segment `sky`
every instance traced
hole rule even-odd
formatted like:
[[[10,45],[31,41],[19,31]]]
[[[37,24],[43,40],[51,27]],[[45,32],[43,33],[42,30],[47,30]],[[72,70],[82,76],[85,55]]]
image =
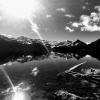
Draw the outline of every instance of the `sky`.
[[[43,39],[53,41],[59,41],[70,40],[74,41],[78,39],[79,39],[85,42],[89,42],[89,43],[96,40],[100,38],[100,0],[38,0],[41,4],[43,8],[44,9],[39,8],[39,10],[35,9],[34,5],[33,4],[33,9],[36,10],[31,19],[33,22],[35,26],[35,27]],[[22,18],[24,19],[11,18],[5,15],[2,10],[2,6],[0,9],[0,32],[1,36],[2,34],[9,37],[14,37],[23,36],[35,39],[35,38],[39,38],[37,34],[36,33],[35,29],[32,30],[32,23],[31,25],[29,21],[30,20]],[[37,9],[39,5],[37,5]],[[35,0],[34,1],[35,3]],[[21,7],[20,8],[21,10]]]

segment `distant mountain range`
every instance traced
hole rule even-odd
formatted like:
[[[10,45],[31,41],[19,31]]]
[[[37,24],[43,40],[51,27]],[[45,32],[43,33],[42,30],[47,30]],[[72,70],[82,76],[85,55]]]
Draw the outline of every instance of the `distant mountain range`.
[[[64,42],[63,44],[65,45],[57,45],[56,47],[56,45],[51,49],[55,52],[62,53],[73,53],[76,58],[81,58],[87,55],[91,55],[91,56],[96,58],[100,60],[100,39],[97,40],[89,44],[87,44],[79,40],[78,40],[74,42],[71,42],[70,40],[70,44],[69,46],[69,41],[66,41],[66,43]],[[60,44],[59,42],[58,44]]]
[[[87,44],[79,40],[76,40],[75,42],[67,40],[65,41],[59,42],[55,41],[51,41],[36,39],[31,39],[23,36],[16,38],[9,38],[2,35],[0,35],[0,55],[3,59],[10,56],[14,56],[18,55],[16,56],[25,55],[30,55],[37,56],[45,54],[47,55],[48,53],[52,51],[62,53],[74,53],[76,56],[76,54],[84,56],[84,55],[88,54],[94,56],[92,57],[97,56],[98,56],[100,48],[100,39],[97,40],[89,44]]]
[[[61,52],[59,53],[63,52],[61,53],[72,52],[80,52],[80,50],[83,51],[85,51],[87,47],[87,44],[79,40],[78,40],[74,42],[70,41],[66,41],[59,43],[56,45],[55,46],[54,48],[53,46],[53,51],[57,52]]]
[[[22,36],[23,37],[19,37],[15,39],[16,38],[10,38],[0,35],[0,60],[7,58],[7,57],[14,56],[14,57],[24,55],[33,55],[35,58],[35,56],[39,56],[45,54],[47,54],[48,53],[45,47],[41,41],[37,40],[30,39]]]

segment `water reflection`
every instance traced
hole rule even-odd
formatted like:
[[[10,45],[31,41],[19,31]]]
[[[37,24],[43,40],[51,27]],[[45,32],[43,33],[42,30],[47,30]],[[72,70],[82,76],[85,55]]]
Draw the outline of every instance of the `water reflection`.
[[[21,55],[19,56],[11,56],[6,58],[2,60],[2,57],[0,55],[0,65],[4,64],[11,64],[11,63],[16,61],[20,63],[23,63],[28,62],[34,60],[42,60],[48,58],[48,55],[42,55],[38,56],[30,55]],[[8,63],[8,62],[9,62],[10,63]]]
[[[35,57],[31,55],[24,56],[23,54],[23,56],[16,59],[17,62],[23,63],[28,62],[34,60],[43,60],[47,58],[49,56],[47,55],[37,56]]]
[[[31,100],[30,93],[32,92],[30,91],[31,89],[29,85],[23,82],[24,83],[21,83],[14,87],[15,89],[15,91],[11,90],[13,89],[11,88],[6,89],[8,90],[2,91],[2,94],[6,95],[5,96],[4,100]]]
[[[66,60],[74,58],[78,60],[83,59],[81,58],[88,57],[86,58],[90,57],[97,58],[95,59],[100,60],[100,58],[99,54],[95,54],[94,56],[94,54],[90,54],[89,56],[89,54],[81,53],[72,53],[74,52],[64,53],[52,52],[48,55],[39,55],[41,56],[27,55],[15,56],[11,56],[6,58],[2,60],[2,58],[0,55],[0,65],[8,63],[10,66],[11,63],[16,61],[20,63],[23,63],[35,60],[38,60],[36,61],[52,58],[50,59],[56,58],[54,59],[61,58],[65,58]]]
[[[16,88],[16,92],[12,92],[14,91],[10,88],[6,89],[8,90],[2,91],[2,95],[4,95],[4,99],[1,100],[48,100],[47,96],[46,91],[40,90],[36,88],[35,84],[30,84],[27,82],[22,82],[18,84],[15,88]]]
[[[100,60],[100,54],[96,53],[98,54],[93,54],[79,53],[72,53],[74,52],[66,53],[62,53],[54,52],[56,53],[52,53],[54,57],[66,58],[67,59],[76,58],[74,59],[80,60],[81,58],[88,57],[86,58],[90,57],[97,58],[95,59]]]
[[[38,67],[34,67],[36,68],[33,68],[32,73],[32,75],[37,76],[39,72]]]
[[[90,81],[88,81],[84,79],[70,81],[58,81],[57,76],[59,73],[63,72],[67,69],[70,69],[74,66],[85,61],[87,62],[87,63],[77,68],[75,68],[75,72],[87,75],[87,74],[94,75],[99,75],[97,76],[95,81],[98,80],[100,81],[99,77],[100,71],[100,67],[99,69],[100,62],[97,60],[91,57],[93,55],[88,55],[84,54],[80,55],[81,54],[67,53],[68,54],[61,53],[57,53],[51,52],[51,54],[49,55],[43,55],[35,57],[31,55],[27,55],[25,56],[23,55],[19,57],[11,57],[8,59],[1,61],[2,66],[3,65],[12,81],[14,83],[15,89],[16,87],[19,92],[18,91],[18,95],[23,95],[23,92],[28,100],[99,100],[100,98],[100,86]],[[0,70],[0,76],[1,80],[0,85],[0,100],[11,100],[12,97],[14,98],[16,95],[13,97],[13,93],[12,89],[8,83],[5,77],[2,73]],[[51,58],[52,56],[52,60],[54,60],[56,61],[56,65],[52,63]]]

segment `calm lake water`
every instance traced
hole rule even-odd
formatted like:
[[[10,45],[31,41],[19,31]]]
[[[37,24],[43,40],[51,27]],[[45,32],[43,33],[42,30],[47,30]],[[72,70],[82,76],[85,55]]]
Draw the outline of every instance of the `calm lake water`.
[[[24,100],[48,100],[51,98],[50,96],[53,90],[54,91],[61,89],[64,89],[60,86],[55,85],[58,83],[57,80],[57,74],[66,70],[76,65],[85,61],[87,61],[85,64],[75,70],[77,72],[84,73],[88,73],[88,70],[91,68],[93,68],[99,71],[100,67],[100,61],[95,58],[91,58],[93,57],[87,55],[87,56],[78,60],[76,58],[70,57],[65,56],[65,57],[57,55],[52,54],[48,57],[45,57],[40,59],[29,61],[22,61],[22,59],[17,59],[17,61],[10,61],[7,63],[0,66],[1,67],[0,74],[0,100],[13,100],[12,93],[12,89],[11,84],[8,79],[4,72],[3,73],[2,66],[6,73],[10,78],[10,79],[15,87],[21,88],[25,91],[25,95],[27,91],[27,98]],[[20,61],[22,62],[17,62]],[[15,98],[14,100],[16,100]]]

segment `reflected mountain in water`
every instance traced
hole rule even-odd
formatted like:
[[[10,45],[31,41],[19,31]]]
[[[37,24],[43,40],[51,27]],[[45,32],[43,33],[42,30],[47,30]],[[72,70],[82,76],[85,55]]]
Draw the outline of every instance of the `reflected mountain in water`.
[[[87,45],[87,44],[79,40],[78,40],[74,42],[70,42],[70,46],[68,41],[66,42],[62,45],[58,45],[53,47],[52,49],[53,51],[58,53],[59,56],[59,53],[65,55],[70,54],[74,56],[72,57],[76,57],[74,58],[79,59],[85,57],[86,55],[90,55],[90,56],[98,59],[99,61],[100,59],[100,51],[99,53],[100,49],[100,39],[99,39],[95,41]]]

